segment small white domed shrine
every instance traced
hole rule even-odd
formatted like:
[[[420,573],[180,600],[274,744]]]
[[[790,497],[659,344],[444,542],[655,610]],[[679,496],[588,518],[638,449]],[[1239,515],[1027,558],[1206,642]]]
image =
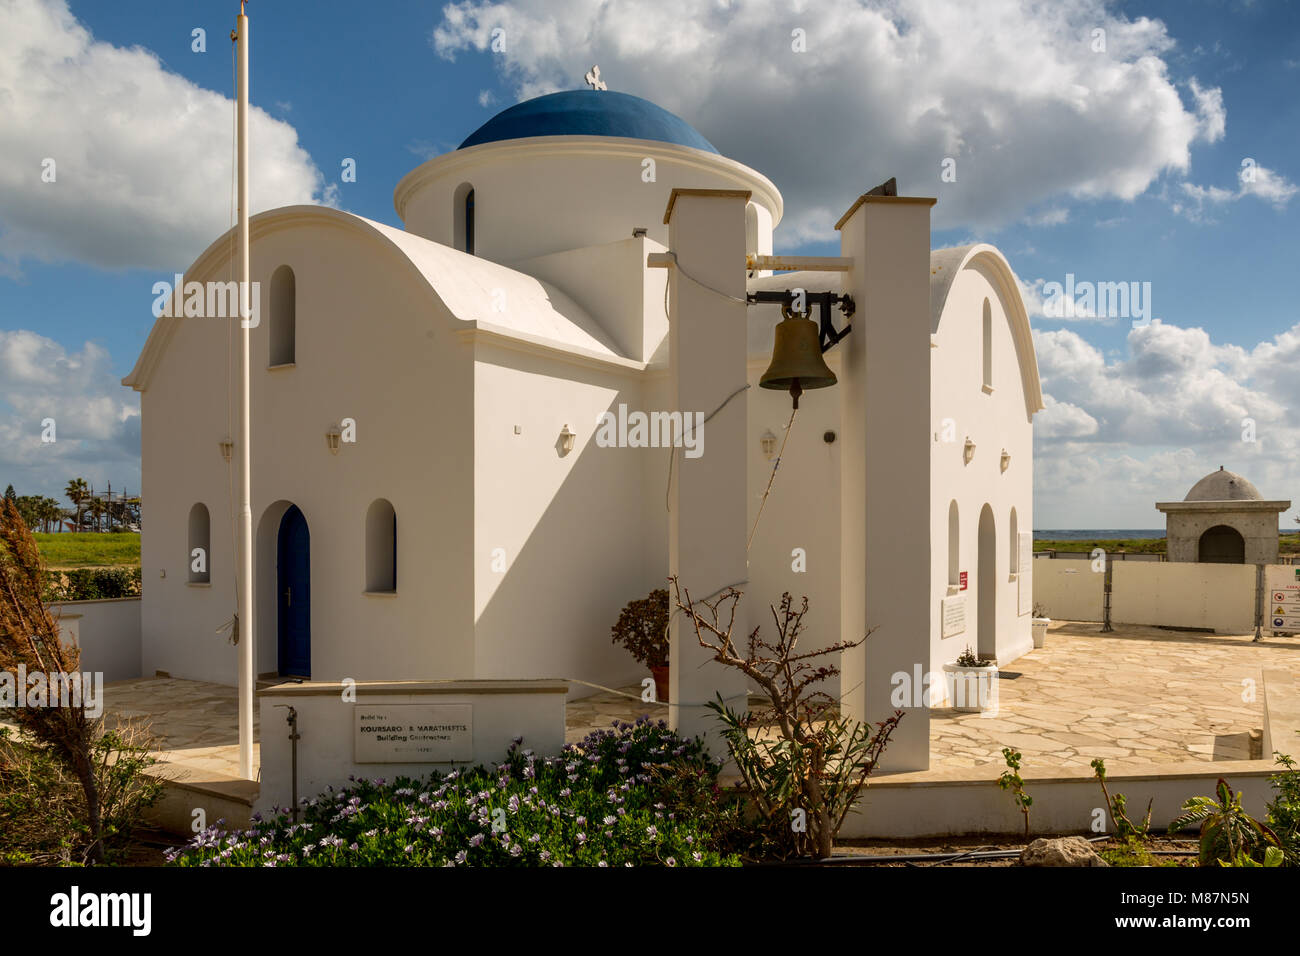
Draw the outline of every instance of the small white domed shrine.
[[[1182,501],[1156,503],[1157,509],[1166,514],[1168,560],[1179,562],[1266,564],[1276,563],[1278,554],[1278,514],[1290,508],[1292,502],[1284,500],[1266,500],[1253,483],[1244,477],[1221,467],[1196,482]]]

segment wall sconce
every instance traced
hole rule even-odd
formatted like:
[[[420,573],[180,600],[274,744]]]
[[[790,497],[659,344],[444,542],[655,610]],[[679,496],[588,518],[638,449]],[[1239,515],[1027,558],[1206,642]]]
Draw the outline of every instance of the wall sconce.
[[[219,443],[221,454],[225,462],[228,463],[232,460],[234,443],[230,437],[226,435]]]
[[[573,449],[575,444],[576,434],[571,431],[566,422],[559,436],[561,453],[565,455],[569,454]]]
[[[760,447],[765,458],[771,460],[775,454],[777,442],[776,436],[768,430],[764,432],[760,439]]]
[[[335,455],[339,453],[341,438],[341,429],[336,425],[332,425],[326,432],[327,445],[331,453]]]
[[[1008,469],[1011,461],[1011,454],[1004,448],[1001,452],[1001,471],[1004,472]]]
[[[969,464],[973,459],[976,447],[975,443],[968,437],[966,437],[964,445],[964,463]]]

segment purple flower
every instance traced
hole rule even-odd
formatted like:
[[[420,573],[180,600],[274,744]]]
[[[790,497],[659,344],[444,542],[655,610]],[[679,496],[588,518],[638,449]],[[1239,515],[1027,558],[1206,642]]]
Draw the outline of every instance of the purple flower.
[[[579,832],[576,837],[576,840],[579,845],[584,845],[587,840],[586,834],[582,832]]]
[[[482,843],[484,839],[484,834],[479,833],[471,837],[469,842],[471,847],[479,847]]]

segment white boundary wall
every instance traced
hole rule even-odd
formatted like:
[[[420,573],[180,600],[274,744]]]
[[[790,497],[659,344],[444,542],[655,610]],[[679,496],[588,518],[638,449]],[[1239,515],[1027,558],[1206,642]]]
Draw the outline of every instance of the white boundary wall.
[[[1255,629],[1256,569],[1255,565],[1209,564],[1175,562],[1157,563],[1123,563],[1112,565],[1112,620],[1129,624],[1208,628],[1225,633],[1245,633]]]
[[[78,645],[81,650],[80,669],[84,672],[101,672],[105,681],[133,679],[141,676],[141,602],[139,597],[69,602],[51,605],[51,613],[59,624],[62,638]]]
[[[1039,559],[1032,560],[1034,603],[1043,604],[1048,617],[1059,620],[1090,621],[1102,621],[1104,600],[1104,574],[1093,571],[1091,560]]]

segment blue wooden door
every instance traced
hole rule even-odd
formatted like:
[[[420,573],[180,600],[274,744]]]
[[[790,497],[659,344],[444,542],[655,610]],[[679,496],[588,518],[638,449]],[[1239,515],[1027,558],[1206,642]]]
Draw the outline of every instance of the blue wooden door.
[[[298,506],[291,506],[281,520],[278,536],[278,652],[279,674],[310,678],[310,537],[307,523]]]

